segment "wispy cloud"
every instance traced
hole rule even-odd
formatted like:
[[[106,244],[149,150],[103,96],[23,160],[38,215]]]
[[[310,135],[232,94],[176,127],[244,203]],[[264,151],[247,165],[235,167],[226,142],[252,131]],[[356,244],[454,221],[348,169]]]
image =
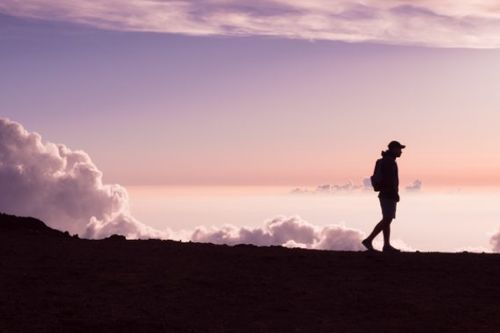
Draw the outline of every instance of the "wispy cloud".
[[[362,180],[362,184],[356,184],[352,181],[348,181],[343,184],[326,184],[318,185],[315,189],[311,189],[300,187],[295,188],[290,191],[290,194],[298,195],[305,194],[321,194],[319,195],[327,194],[348,193],[364,191],[374,191],[371,183],[370,178],[365,178]],[[419,192],[422,188],[422,181],[416,180],[404,188],[408,192]]]
[[[353,42],[370,42],[441,47],[500,48],[500,3],[495,0],[422,0],[418,1],[398,0],[366,0],[362,1],[346,0],[333,1],[327,0],[202,0],[183,1],[143,0],[23,0],[3,0],[0,4],[0,12],[8,15],[82,23],[105,29],[135,31],[144,31],[193,35],[211,35],[244,36],[251,35]]]
[[[422,181],[418,180],[415,180],[414,182],[409,185],[405,187],[405,190],[409,192],[419,192],[422,188]]]
[[[355,191],[365,188],[361,185],[355,185],[351,180],[343,184],[324,184],[318,185],[315,189],[311,190],[306,188],[295,188],[289,193],[294,194],[325,194],[346,193]]]

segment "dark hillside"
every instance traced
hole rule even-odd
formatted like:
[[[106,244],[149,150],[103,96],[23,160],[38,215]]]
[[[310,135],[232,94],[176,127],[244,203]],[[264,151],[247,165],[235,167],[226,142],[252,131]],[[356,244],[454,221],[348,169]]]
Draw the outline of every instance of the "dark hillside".
[[[41,221],[0,215],[0,332],[297,332],[495,332],[500,330],[500,254],[480,254],[406,253],[389,255],[358,252],[315,251],[274,247],[237,246],[233,247],[168,241],[126,241],[118,237],[102,241],[81,240],[48,228]]]

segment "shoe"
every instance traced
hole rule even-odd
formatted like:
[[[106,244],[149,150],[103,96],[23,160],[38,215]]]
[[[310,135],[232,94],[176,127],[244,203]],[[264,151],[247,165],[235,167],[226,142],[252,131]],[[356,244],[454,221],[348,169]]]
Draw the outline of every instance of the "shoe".
[[[398,249],[393,247],[390,245],[386,246],[383,247],[383,252],[387,252],[398,253],[402,251]]]
[[[371,251],[375,251],[375,249],[373,247],[372,242],[367,239],[366,239],[361,242],[364,247],[368,250]]]

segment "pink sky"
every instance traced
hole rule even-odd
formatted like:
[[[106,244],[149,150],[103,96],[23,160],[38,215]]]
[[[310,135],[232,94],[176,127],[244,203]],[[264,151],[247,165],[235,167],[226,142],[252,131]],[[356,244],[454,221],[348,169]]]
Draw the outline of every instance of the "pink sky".
[[[21,124],[0,118],[0,178],[3,193],[0,197],[0,211],[21,216],[33,216],[46,222],[49,226],[88,238],[103,238],[115,233],[122,234],[130,238],[163,238],[234,244],[241,242],[259,245],[282,245],[334,250],[362,250],[361,240],[379,218],[380,214],[376,193],[367,187],[354,186],[350,183],[346,186],[324,186],[292,192],[290,187],[220,187],[176,186],[124,187],[103,182],[102,173],[85,152],[72,150],[64,145],[47,142],[40,135],[26,130]],[[404,188],[400,189],[403,199],[400,203],[394,230],[397,236],[393,243],[406,250],[420,250],[461,251],[465,249],[477,251],[499,251],[498,234],[494,234],[498,224],[498,189],[476,191],[469,189],[430,190],[427,186],[423,191]]]

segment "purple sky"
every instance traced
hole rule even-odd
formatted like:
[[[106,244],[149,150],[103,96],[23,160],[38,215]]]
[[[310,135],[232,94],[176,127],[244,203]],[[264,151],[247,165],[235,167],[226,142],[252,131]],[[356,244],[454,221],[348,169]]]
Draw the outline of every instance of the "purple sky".
[[[500,136],[498,132],[500,96],[497,91],[500,81],[499,50],[386,45],[325,40],[289,39],[278,36],[237,36],[227,33],[209,36],[188,36],[181,34],[128,31],[113,31],[66,22],[47,21],[42,14],[43,20],[0,16],[1,37],[0,60],[0,107],[4,116],[20,122],[30,130],[40,132],[46,139],[87,151],[104,173],[106,181],[132,185],[181,184],[313,185],[350,179],[359,181],[371,172],[373,161],[389,140],[397,138],[410,146],[402,162],[404,180],[408,182],[420,177],[427,184],[500,185],[500,159],[493,154],[500,149]],[[399,6],[400,15],[410,15],[415,10]]]

